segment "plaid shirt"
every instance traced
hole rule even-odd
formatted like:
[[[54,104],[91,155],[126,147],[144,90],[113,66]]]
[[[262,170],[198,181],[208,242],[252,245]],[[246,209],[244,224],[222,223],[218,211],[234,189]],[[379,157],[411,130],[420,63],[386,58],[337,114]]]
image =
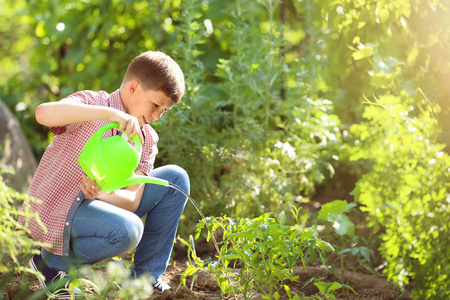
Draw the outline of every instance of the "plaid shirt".
[[[96,120],[71,124],[63,127],[53,127],[49,129],[56,135],[46,150],[31,183],[29,190],[30,195],[41,200],[41,204],[31,203],[31,209],[39,214],[41,220],[46,227],[46,231],[33,219],[29,220],[27,225],[31,232],[32,237],[36,240],[52,244],[47,250],[57,255],[68,255],[70,238],[71,223],[76,210],[85,198],[79,187],[82,182],[82,170],[78,163],[78,157],[90,137],[101,127],[109,122],[108,120]],[[60,101],[110,107],[125,112],[120,96],[119,89],[111,94],[104,92],[82,91],[71,95]],[[145,140],[142,149],[142,154],[138,169],[147,174],[152,170],[157,152],[158,135],[150,125],[146,124],[142,129]],[[114,128],[105,133],[104,138],[115,135],[118,131]],[[23,224],[25,220],[21,215],[18,223]],[[27,209],[24,203],[22,210]]]

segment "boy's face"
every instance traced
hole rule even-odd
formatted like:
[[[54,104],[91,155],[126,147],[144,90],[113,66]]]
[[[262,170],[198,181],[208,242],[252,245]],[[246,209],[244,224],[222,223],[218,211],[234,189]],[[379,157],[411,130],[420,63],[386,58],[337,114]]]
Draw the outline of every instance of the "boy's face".
[[[174,102],[161,91],[148,90],[146,91],[143,90],[141,84],[138,84],[130,88],[130,99],[128,107],[126,107],[126,112],[134,117],[138,118],[140,126],[142,127],[146,124],[160,119],[165,111],[171,109],[174,103]]]

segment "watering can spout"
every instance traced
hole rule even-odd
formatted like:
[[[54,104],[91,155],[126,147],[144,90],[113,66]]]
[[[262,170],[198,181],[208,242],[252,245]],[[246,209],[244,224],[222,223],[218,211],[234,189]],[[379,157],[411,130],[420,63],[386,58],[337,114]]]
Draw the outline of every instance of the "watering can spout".
[[[144,183],[148,183],[160,185],[165,186],[169,186],[169,182],[165,180],[153,177],[147,176],[135,175],[131,177],[124,181],[124,186],[135,185],[133,184]]]

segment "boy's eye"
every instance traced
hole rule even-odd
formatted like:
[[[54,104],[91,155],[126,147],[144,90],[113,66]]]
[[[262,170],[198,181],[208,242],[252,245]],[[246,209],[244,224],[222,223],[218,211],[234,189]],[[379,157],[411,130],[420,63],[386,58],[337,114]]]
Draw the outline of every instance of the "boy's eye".
[[[156,108],[159,108],[161,106],[159,105],[155,103],[156,104],[154,104]]]

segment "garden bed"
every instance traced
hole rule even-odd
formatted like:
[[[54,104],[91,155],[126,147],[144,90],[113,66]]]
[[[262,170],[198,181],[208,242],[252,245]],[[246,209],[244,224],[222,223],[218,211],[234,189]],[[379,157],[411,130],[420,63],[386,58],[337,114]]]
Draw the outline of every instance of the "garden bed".
[[[193,285],[190,277],[187,280],[187,286],[180,286],[180,279],[181,275],[187,267],[186,262],[182,257],[186,257],[185,249],[178,243],[174,252],[174,257],[177,258],[168,268],[162,278],[171,285],[173,289],[163,293],[155,292],[147,299],[152,300],[172,300],[170,299],[202,300],[217,299],[221,297],[221,292],[219,287],[214,279],[203,271],[200,271]],[[409,291],[402,293],[384,278],[370,274],[364,271],[356,272],[352,275],[346,270],[345,275],[351,278],[348,283],[358,294],[350,292],[342,294],[336,293],[337,299],[367,299],[374,300],[378,299],[389,300],[391,299],[402,300],[412,299],[409,296]],[[297,293],[301,296],[312,296],[318,293],[318,289],[311,283],[303,287],[312,277],[321,278],[325,281],[333,282],[337,279],[328,271],[321,267],[312,266],[303,271],[300,266],[295,268],[294,273],[300,277],[297,282],[286,282],[293,292]],[[12,282],[8,284],[6,299],[28,299],[41,288],[34,276],[28,274],[25,276],[18,275]],[[197,251],[204,254],[211,251],[209,243],[202,242],[196,246]],[[283,291],[280,291],[281,300],[289,299]],[[27,291],[19,292],[21,288],[21,284],[28,286]],[[226,295],[222,299],[234,299],[233,295]],[[236,299],[243,300],[242,296],[237,295]],[[259,295],[254,298],[254,300],[262,299]],[[38,299],[46,299],[44,296]],[[21,294],[20,298],[17,297]]]

